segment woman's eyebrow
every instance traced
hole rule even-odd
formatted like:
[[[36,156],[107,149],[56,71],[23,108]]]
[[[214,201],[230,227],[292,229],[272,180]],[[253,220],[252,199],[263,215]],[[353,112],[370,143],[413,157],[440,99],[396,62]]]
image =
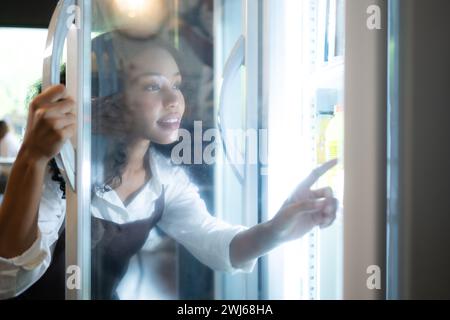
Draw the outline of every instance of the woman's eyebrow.
[[[159,77],[163,76],[162,74],[155,72],[146,72],[141,74],[140,74],[132,78],[131,82],[135,82],[136,81],[140,78],[150,76],[155,76]],[[173,77],[181,76],[181,74],[182,73],[178,72],[174,74]]]

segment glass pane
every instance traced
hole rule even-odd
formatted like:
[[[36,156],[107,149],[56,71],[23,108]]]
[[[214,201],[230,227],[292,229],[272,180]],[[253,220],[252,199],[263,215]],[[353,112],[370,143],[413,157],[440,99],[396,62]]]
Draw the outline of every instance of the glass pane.
[[[117,1],[95,0],[92,9],[92,183],[91,188],[92,240],[92,299],[241,299],[256,298],[299,299],[340,298],[342,225],[340,214],[332,227],[322,231],[315,229],[303,239],[286,244],[269,255],[267,269],[255,260],[239,269],[232,268],[230,257],[230,243],[237,233],[273,216],[303,176],[317,165],[335,157],[342,157],[343,63],[342,0],[294,0],[261,2],[195,0],[190,1],[164,0]],[[331,185],[342,200],[342,165],[328,173],[315,187]],[[262,168],[260,162],[250,164],[252,151],[260,157],[268,147],[268,167]],[[268,191],[263,182],[268,177]]]
[[[221,145],[216,118],[219,86],[213,85],[220,76],[232,48],[241,33],[241,17],[234,12],[231,20],[232,8],[217,1],[189,1],[167,0],[117,1],[95,0],[92,7],[92,173],[91,198],[92,228],[92,299],[215,299],[214,270],[229,268],[228,243],[241,228],[215,219],[219,198],[240,208],[239,182],[234,182],[237,191],[225,199],[223,189],[218,193],[215,187],[216,179],[236,179],[231,168],[223,166],[219,174],[216,168],[216,158],[226,156],[214,147]],[[232,104],[233,110],[226,110],[227,126],[242,128],[245,120],[242,116],[234,117],[236,113],[246,114],[241,103]],[[244,101],[243,86],[239,74],[226,94],[237,101]],[[213,25],[219,11],[224,14],[219,37]],[[241,1],[230,1],[240,10]],[[238,219],[242,211],[233,211]],[[229,223],[241,223],[236,219]]]
[[[215,211],[218,216],[232,223],[244,225],[245,209],[244,203],[245,199],[245,186],[243,182],[243,157],[245,153],[245,143],[242,132],[246,128],[245,81],[245,65],[239,67],[229,85],[224,86],[221,76],[233,57],[231,55],[239,44],[239,40],[243,33],[243,2],[239,0],[222,0],[220,10],[216,15],[219,17],[215,23],[215,29],[216,45],[215,49],[217,61],[216,70],[216,92],[221,95],[215,100],[220,101],[217,107],[221,116],[222,132],[226,142],[225,148],[221,148],[218,159],[222,160],[216,166],[216,179],[215,188],[216,202]],[[236,299],[245,299],[245,275],[235,275],[219,274],[217,278],[216,287],[217,298]]]

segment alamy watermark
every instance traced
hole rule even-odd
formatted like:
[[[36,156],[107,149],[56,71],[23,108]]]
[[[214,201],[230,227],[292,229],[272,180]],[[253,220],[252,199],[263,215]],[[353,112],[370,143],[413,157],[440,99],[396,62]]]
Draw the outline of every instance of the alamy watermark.
[[[381,8],[377,5],[371,5],[367,8],[366,12],[368,15],[366,22],[367,28],[370,30],[380,30],[382,29],[381,22],[382,24],[381,15]]]
[[[217,128],[203,130],[202,121],[195,121],[193,132],[183,129],[179,129],[179,141],[173,148],[171,154],[171,159],[174,164],[180,165],[203,164],[211,165],[223,162],[235,165],[255,165],[259,164],[263,166],[267,165],[268,161],[267,153],[268,143],[268,129],[226,129],[222,131]],[[225,145],[221,142],[225,141]],[[220,156],[221,154],[225,157]]]
[[[367,267],[366,272],[369,276],[366,281],[366,285],[369,290],[381,290],[381,268],[377,265],[371,265]]]
[[[67,289],[72,290],[80,290],[81,288],[81,269],[79,266],[75,265],[71,265],[67,267],[66,272],[67,275],[66,280],[66,285]]]
[[[67,7],[66,13],[68,16],[66,22],[66,26],[69,30],[74,24],[77,30],[81,28],[81,10],[79,6],[75,5],[71,5]]]

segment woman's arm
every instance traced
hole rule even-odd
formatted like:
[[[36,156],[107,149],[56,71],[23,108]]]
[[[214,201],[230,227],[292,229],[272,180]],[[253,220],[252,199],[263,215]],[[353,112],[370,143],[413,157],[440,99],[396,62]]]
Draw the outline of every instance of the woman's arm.
[[[3,201],[0,207],[0,256],[8,259],[18,256],[31,246],[37,237],[37,216],[39,201],[41,196],[46,164],[32,156],[26,149],[22,149],[19,153],[12,169],[8,182]]]
[[[34,99],[30,106],[27,129],[22,147],[13,166],[3,200],[0,206],[0,257],[11,258],[18,256],[28,249],[36,239],[38,234],[38,212],[45,172],[48,161],[58,153],[64,142],[74,134],[75,127],[74,102],[66,96],[65,86],[58,85],[50,88]]]
[[[261,223],[247,230],[240,232],[234,237],[230,245],[230,255],[231,263],[234,268],[239,269],[246,263],[262,256],[276,247],[281,244],[271,230],[270,222],[264,222],[266,223]]]
[[[257,225],[236,235],[230,243],[230,257],[233,267],[238,268],[242,267],[246,263],[264,255],[282,243],[300,238],[316,226],[325,227],[329,226],[335,219],[337,207],[337,201],[333,196],[331,188],[325,188],[317,190],[310,190],[311,186],[327,171],[336,164],[336,159],[326,163],[313,171],[309,177],[298,186],[293,194],[286,201],[274,218],[269,221]]]

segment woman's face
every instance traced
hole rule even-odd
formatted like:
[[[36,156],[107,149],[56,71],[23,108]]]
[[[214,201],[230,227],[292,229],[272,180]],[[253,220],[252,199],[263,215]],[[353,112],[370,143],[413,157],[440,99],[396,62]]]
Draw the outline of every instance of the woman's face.
[[[180,89],[182,78],[177,64],[171,54],[166,49],[155,46],[147,48],[126,63],[125,68],[126,79],[125,80],[125,102],[131,114],[132,124],[132,133],[139,138],[143,138],[159,144],[169,144],[178,140],[178,131],[185,108],[185,101]]]

